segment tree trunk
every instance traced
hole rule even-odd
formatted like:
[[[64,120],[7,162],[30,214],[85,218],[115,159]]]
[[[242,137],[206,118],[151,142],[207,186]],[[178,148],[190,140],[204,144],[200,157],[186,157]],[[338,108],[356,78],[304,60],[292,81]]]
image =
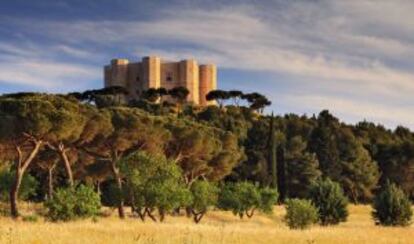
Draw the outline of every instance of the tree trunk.
[[[156,218],[154,217],[152,213],[153,213],[154,210],[152,209],[146,208],[146,210],[145,210],[147,215],[155,222],[157,222]]]
[[[116,165],[116,161],[112,161],[114,162],[111,162],[111,167],[113,175],[114,179],[115,178],[118,189],[120,193],[119,197],[120,197],[118,204],[118,213],[120,218],[123,219],[125,218],[124,203],[123,197],[122,195],[123,191],[122,180],[120,175],[119,170]]]
[[[16,162],[16,169],[15,176],[12,183],[9,194],[10,194],[10,208],[11,214],[13,218],[17,218],[19,216],[18,205],[18,196],[23,176],[26,170],[35,157],[39,151],[43,143],[42,141],[34,141],[33,144],[33,148],[32,150],[26,159],[23,159],[23,153],[21,150],[20,146],[16,145],[15,148],[17,152],[18,156],[18,158]]]
[[[255,209],[253,208],[250,212],[250,214],[248,210],[246,210],[246,215],[249,219],[250,218],[254,215]]]
[[[206,212],[205,210],[198,213],[193,210],[192,212],[194,216],[193,219],[196,224],[198,224],[201,220],[205,214]]]
[[[21,183],[23,177],[23,173],[19,167],[16,167],[15,177],[12,184],[10,191],[10,199],[11,215],[13,218],[17,218],[19,215],[17,200],[18,200],[18,194],[20,189]]]
[[[53,184],[53,173],[54,167],[52,167],[48,169],[48,198],[51,199],[53,198],[53,191],[54,193]]]
[[[189,218],[191,217],[192,213],[192,208],[191,207],[187,207],[185,208],[186,212],[186,217]]]
[[[163,208],[159,208],[159,210],[160,222],[163,222],[165,218],[165,210]]]
[[[68,178],[67,181],[69,186],[72,187],[74,186],[74,182],[73,175],[69,159],[68,158],[66,153],[67,149],[64,148],[63,144],[59,145],[59,154],[61,158],[63,163],[64,163],[65,170]]]

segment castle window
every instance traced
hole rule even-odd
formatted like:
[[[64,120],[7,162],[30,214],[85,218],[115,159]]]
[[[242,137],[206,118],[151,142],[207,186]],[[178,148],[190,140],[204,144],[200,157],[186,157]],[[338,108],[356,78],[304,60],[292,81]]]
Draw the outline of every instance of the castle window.
[[[140,80],[139,76],[137,76],[136,79],[137,82],[141,81]]]
[[[168,72],[166,77],[166,81],[172,81],[172,74],[169,72]]]

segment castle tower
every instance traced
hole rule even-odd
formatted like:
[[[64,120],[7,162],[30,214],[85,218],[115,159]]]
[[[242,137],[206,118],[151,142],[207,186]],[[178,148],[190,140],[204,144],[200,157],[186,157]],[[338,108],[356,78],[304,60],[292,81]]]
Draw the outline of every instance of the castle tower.
[[[188,101],[193,103],[197,105],[199,104],[199,74],[197,62],[194,60],[182,60],[179,64],[180,83],[181,86],[185,87],[189,90]]]
[[[159,57],[151,56],[149,57],[144,57],[142,60],[142,84],[143,84],[142,88],[145,90],[149,88],[159,88],[161,84],[161,60]]]
[[[108,86],[122,86],[127,87],[128,73],[128,65],[129,61],[126,59],[115,59],[111,60],[111,65],[105,67],[105,85]]]
[[[200,105],[203,106],[211,105],[215,105],[215,101],[207,101],[206,99],[206,95],[212,90],[216,90],[217,88],[217,81],[216,79],[217,75],[217,71],[216,66],[212,64],[207,64],[209,65],[200,65],[199,70],[199,97]]]

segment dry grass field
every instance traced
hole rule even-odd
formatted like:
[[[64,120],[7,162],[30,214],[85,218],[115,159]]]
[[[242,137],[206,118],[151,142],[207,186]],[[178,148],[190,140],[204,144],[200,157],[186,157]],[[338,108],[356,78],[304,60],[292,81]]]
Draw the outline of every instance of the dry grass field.
[[[150,221],[143,223],[139,220],[134,218],[129,218],[123,221],[119,220],[113,211],[109,217],[101,217],[94,221],[90,219],[66,223],[50,223],[40,218],[35,222],[20,220],[14,221],[6,217],[0,217],[0,243],[47,244],[66,243],[70,244],[83,243],[183,243],[314,243],[414,243],[414,226],[403,228],[381,227],[375,226],[370,216],[370,206],[358,206],[350,206],[350,214],[348,222],[332,227],[322,227],[316,226],[306,231],[292,230],[288,229],[282,221],[285,210],[281,207],[276,207],[274,215],[268,216],[259,214],[250,219],[240,220],[230,213],[216,211],[210,212],[200,224],[195,224],[185,217],[168,217],[164,223],[154,223]],[[26,215],[36,210],[35,206],[25,205]]]

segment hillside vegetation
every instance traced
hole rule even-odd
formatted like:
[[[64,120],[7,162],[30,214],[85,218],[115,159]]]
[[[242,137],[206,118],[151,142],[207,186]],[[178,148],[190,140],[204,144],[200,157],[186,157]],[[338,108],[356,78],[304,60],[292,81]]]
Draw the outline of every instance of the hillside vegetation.
[[[28,234],[43,233],[39,238],[55,236],[56,240],[67,242],[59,237],[73,228],[85,233],[85,238],[94,238],[92,232],[88,237],[84,230],[99,233],[103,231],[125,233],[125,241],[144,238],[139,234],[142,229],[147,242],[159,242],[178,230],[177,242],[186,242],[187,230],[193,230],[188,241],[225,242],[224,237],[235,243],[258,239],[268,243],[274,238],[288,238],[300,238],[296,231],[286,231],[284,208],[274,206],[287,204],[288,226],[293,229],[305,229],[299,240],[312,243],[315,238],[332,241],[333,235],[351,242],[370,237],[362,233],[379,233],[383,229],[373,224],[410,228],[414,195],[414,134],[407,128],[400,126],[393,130],[365,121],[352,125],[344,123],[326,110],[310,117],[291,114],[275,116],[263,114],[264,108],[271,104],[263,95],[256,93],[243,94],[239,91],[213,91],[207,95],[207,99],[216,101],[218,106],[200,107],[187,103],[188,90],[183,87],[171,89],[150,89],[143,94],[141,99],[125,102],[126,91],[120,86],[78,93],[62,94],[18,93],[0,95],[0,213],[16,221],[2,220],[9,229],[3,230],[2,238],[32,238]],[[22,212],[21,205],[24,201],[34,203],[37,209],[32,215]],[[113,217],[101,218],[109,208],[117,209],[118,223]],[[371,211],[368,207],[353,207],[349,210],[349,204],[370,204],[375,208]],[[381,242],[381,236],[396,231],[407,232],[396,228],[374,237]],[[109,236],[116,240],[124,234]],[[158,228],[166,228],[165,233],[157,232]],[[362,234],[352,239],[353,232]],[[38,223],[24,223],[20,221],[33,221]],[[58,229],[67,226],[64,232]]]

